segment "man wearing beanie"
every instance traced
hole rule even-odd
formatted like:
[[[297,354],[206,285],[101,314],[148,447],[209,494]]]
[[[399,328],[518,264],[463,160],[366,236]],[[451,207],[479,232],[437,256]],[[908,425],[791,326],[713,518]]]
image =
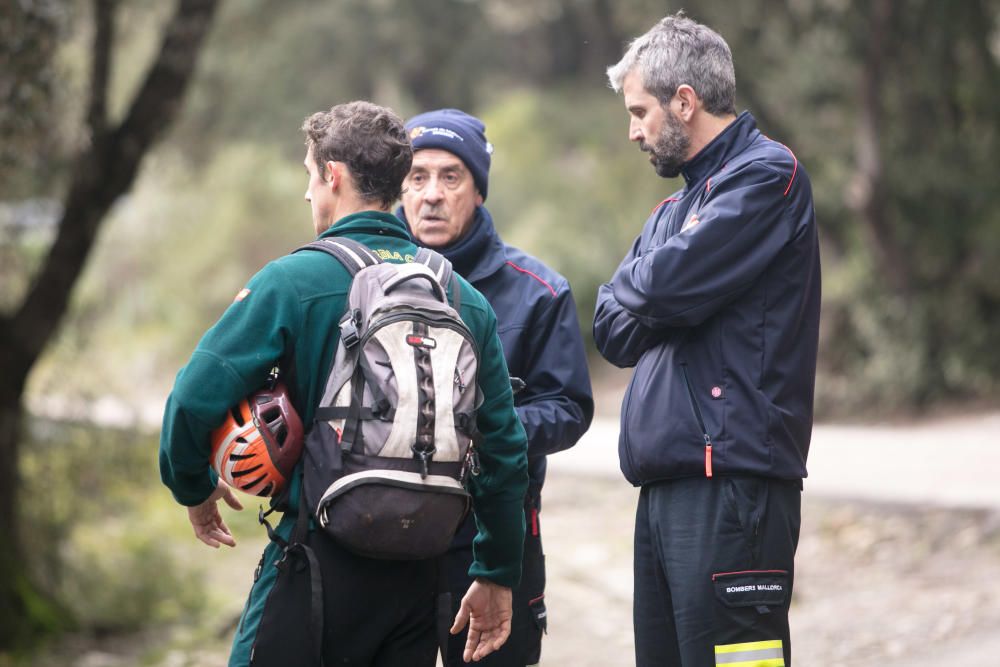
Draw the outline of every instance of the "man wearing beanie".
[[[485,205],[493,146],[486,140],[483,122],[456,109],[444,109],[417,115],[406,124],[414,149],[414,161],[404,185],[400,215],[408,224],[417,243],[435,249],[449,259],[455,269],[489,300],[497,315],[499,334],[511,376],[523,380],[523,387],[515,396],[515,407],[529,439],[529,487],[525,502],[526,534],[521,584],[513,590],[513,615],[510,639],[503,647],[477,664],[490,666],[523,667],[540,662],[541,638],[546,626],[544,591],[545,576],[539,516],[547,455],[572,447],[590,425],[593,413],[591,387],[574,300],[567,280],[537,259],[501,241]],[[455,608],[470,584],[468,571],[474,557],[476,526],[470,517],[459,532],[445,560]],[[461,665],[465,633],[451,638],[448,666]]]

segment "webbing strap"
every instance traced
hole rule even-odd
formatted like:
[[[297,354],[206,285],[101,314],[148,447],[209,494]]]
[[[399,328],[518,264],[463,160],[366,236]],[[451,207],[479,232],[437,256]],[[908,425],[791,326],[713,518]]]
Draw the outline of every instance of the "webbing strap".
[[[309,617],[310,641],[314,663],[323,667],[322,645],[323,631],[323,594],[322,575],[317,557],[313,549],[306,543],[309,531],[309,511],[305,498],[304,488],[299,488],[298,516],[290,540],[286,541],[272,527],[266,518],[274,509],[269,509],[266,513],[261,507],[258,519],[265,527],[269,539],[277,543],[282,548],[284,556],[274,565],[279,566],[289,557],[295,558],[304,557],[310,579],[310,610]]]
[[[314,550],[305,543],[297,543],[290,546],[287,553],[291,555],[300,553],[305,557],[310,577],[310,616],[309,620],[310,632],[310,642],[314,659],[314,664],[323,665],[322,645],[323,633],[323,599],[322,576],[319,563]]]
[[[380,263],[381,259],[367,247],[352,239],[344,237],[329,237],[314,241],[300,247],[292,252],[296,253],[305,250],[313,250],[323,252],[337,259],[353,277],[360,269]]]
[[[287,553],[301,553],[305,558],[309,570],[310,582],[310,615],[309,619],[311,642],[315,664],[323,666],[322,651],[323,625],[324,617],[322,575],[318,560],[313,549],[307,543],[310,516],[304,488],[300,487],[299,492],[298,515],[296,519],[296,525],[292,535],[292,545],[287,549]]]
[[[340,419],[345,419],[350,415],[350,410],[349,406],[332,406],[317,408],[315,412],[315,418],[320,421],[330,421]],[[392,421],[395,416],[395,409],[390,407],[384,410],[368,407],[362,407],[358,414],[359,419],[363,421],[368,420]]]
[[[460,287],[456,272],[454,272],[451,262],[441,254],[428,248],[420,247],[414,259],[420,263],[427,265],[436,276],[439,283],[447,290],[450,286],[451,294],[450,302],[453,308],[459,312],[461,302]]]
[[[259,523],[265,526],[266,532],[268,537],[271,541],[275,542],[284,550],[288,548],[289,543],[280,536],[273,528],[266,518],[268,516],[273,512],[275,508],[271,508],[265,512],[261,505],[258,516]]]
[[[352,451],[363,455],[363,435],[360,422],[360,416],[364,394],[365,378],[360,362],[355,368],[351,384],[352,395],[341,439],[341,446],[346,451]]]
[[[447,585],[447,573],[445,557],[437,558],[437,585],[436,608],[436,629],[442,664],[448,665],[448,645],[450,634],[450,628],[452,624],[452,595]]]

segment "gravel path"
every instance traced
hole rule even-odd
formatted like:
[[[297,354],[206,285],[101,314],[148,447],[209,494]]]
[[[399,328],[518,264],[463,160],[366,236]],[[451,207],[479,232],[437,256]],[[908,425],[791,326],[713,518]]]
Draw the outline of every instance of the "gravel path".
[[[1000,470],[1000,413],[903,426],[817,426],[815,433],[804,502],[792,616],[794,663],[800,667],[937,667],[941,665],[992,667],[1000,663],[1000,490],[995,471]],[[577,447],[551,458],[541,517],[548,569],[549,634],[543,648],[543,665],[550,667],[627,667],[634,664],[631,626],[633,517],[638,492],[623,480],[616,464],[617,423],[603,418]],[[121,667],[142,664],[152,667],[220,667],[226,664],[230,620],[240,607],[263,540],[257,531],[240,537],[240,547],[233,551],[207,553],[209,594],[223,601],[218,617],[194,634],[192,629],[157,630],[140,637],[72,644],[38,664],[78,667]]]
[[[907,425],[816,426],[804,501],[792,618],[793,646],[796,665],[849,667],[928,667],[946,664],[987,667],[1000,664],[1000,506],[1000,413]],[[598,419],[588,436],[575,448],[551,458],[542,514],[549,575],[550,634],[543,650],[546,665],[633,665],[631,627],[631,535],[637,492],[624,481],[617,467],[617,423]]]

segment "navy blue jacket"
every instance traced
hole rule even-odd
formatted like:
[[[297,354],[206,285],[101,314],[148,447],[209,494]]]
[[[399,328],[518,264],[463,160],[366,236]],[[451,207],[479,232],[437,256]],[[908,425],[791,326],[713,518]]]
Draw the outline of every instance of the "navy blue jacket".
[[[803,479],[811,434],[820,306],[820,261],[810,182],[790,149],[761,135],[751,114],[744,112],[682,168],[686,186],[656,208],[610,282],[599,288],[593,335],[603,356],[618,367],[636,366],[622,406],[619,452],[622,472],[635,485],[666,479],[707,474],[749,474],[785,479]]]
[[[497,328],[510,374],[523,380],[526,387],[514,396],[516,411],[527,433],[530,487],[528,492],[537,497],[544,482],[546,467],[545,456],[572,447],[589,428],[594,408],[587,362],[574,299],[566,279],[535,258],[514,247],[504,244],[496,232],[491,216],[485,207],[479,207],[471,230],[457,243],[437,250],[452,261],[454,269],[487,298],[497,315]],[[396,215],[406,220],[401,208]]]

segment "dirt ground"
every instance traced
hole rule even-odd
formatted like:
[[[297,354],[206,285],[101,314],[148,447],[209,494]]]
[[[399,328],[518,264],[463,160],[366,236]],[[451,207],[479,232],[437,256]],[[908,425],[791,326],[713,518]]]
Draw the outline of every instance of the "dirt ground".
[[[792,616],[794,664],[807,667],[928,667],[946,664],[981,667],[997,665],[1000,638],[1000,512],[835,500],[805,493]],[[634,509],[639,493],[619,478],[553,472],[547,480],[542,523],[548,570],[549,633],[543,646],[543,666],[612,667],[633,665],[631,618],[632,581],[631,555]],[[35,665],[85,667],[219,667],[225,665],[233,615],[239,611],[261,543],[255,536],[244,540],[236,551],[206,554],[213,594],[222,600],[218,614],[199,630],[179,628],[138,637],[73,641]]]
[[[989,510],[942,509],[826,499],[805,495],[791,620],[794,663],[802,666],[873,667],[960,664],[966,667],[995,666],[1000,636],[1000,513]],[[633,664],[631,625],[631,546],[633,510],[639,493],[624,482],[604,477],[551,477],[546,484],[543,526],[549,578],[547,594],[550,633],[543,648],[543,664],[580,667]]]

